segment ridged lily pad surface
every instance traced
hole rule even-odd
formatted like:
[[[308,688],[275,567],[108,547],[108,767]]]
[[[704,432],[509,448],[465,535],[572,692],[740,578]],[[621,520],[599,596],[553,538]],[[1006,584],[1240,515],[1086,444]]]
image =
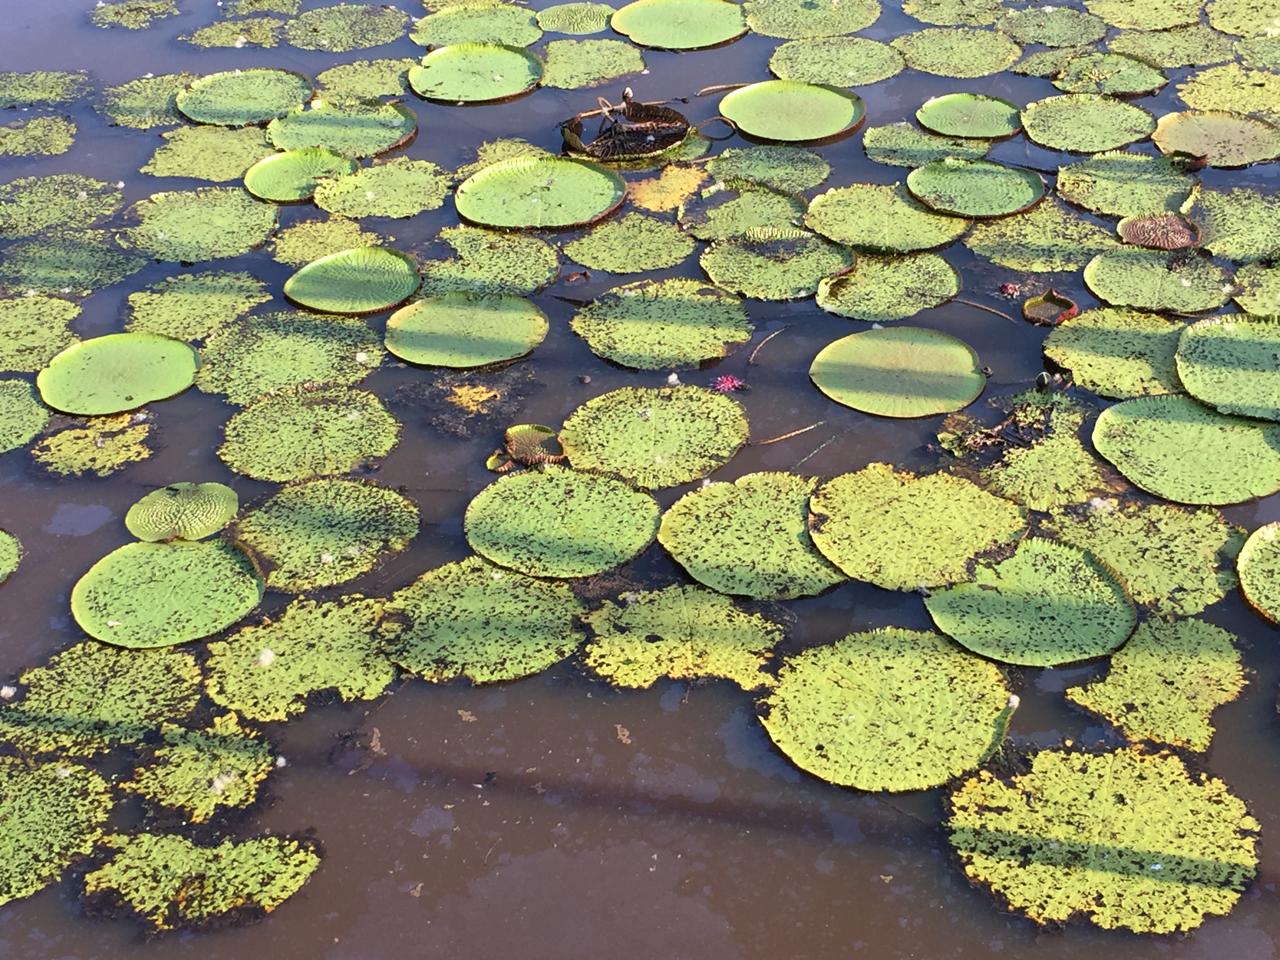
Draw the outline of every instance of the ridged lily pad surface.
[[[224,484],[212,482],[201,483],[177,482],[152,491],[130,507],[125,516],[125,524],[130,533],[140,540],[151,542],[170,540],[201,540],[221,530],[238,511],[239,501],[236,492]]]
[[[967,875],[1040,924],[1057,924],[1081,914],[1100,927],[1146,933],[1186,932],[1200,926],[1207,916],[1229,913],[1256,872],[1258,823],[1221,780],[1190,772],[1177,756],[1122,749],[1096,754],[1046,750],[1034,756],[1030,770],[1006,780],[984,771],[960,785],[950,797],[949,836]]]
[[[1203,319],[1185,328],[1178,341],[1176,355],[1178,379],[1192,396],[1224,413],[1270,420],[1280,420],[1280,319],[1242,315],[1227,315]]]
[[[1225,304],[1230,297],[1231,287],[1224,269],[1205,256],[1187,255],[1177,251],[1168,252],[1125,247],[1098,255],[1085,267],[1083,278],[1088,287],[1100,299],[1117,306],[1128,306],[1148,310],[1191,313],[1213,310]]]
[[[935,211],[960,217],[977,218],[999,217],[1020,212],[1038,203],[1045,193],[1045,186],[1039,175],[1032,171],[1008,167],[986,160],[967,160],[948,157],[934,161],[912,171],[907,178],[907,185],[913,196]]]
[[[326,256],[306,265],[290,277],[284,284],[284,295],[298,304],[318,311],[341,314],[359,314],[377,312],[402,303],[416,291],[421,282],[416,263],[408,255],[389,248],[372,246],[355,248]]]
[[[903,253],[941,247],[959,238],[969,226],[967,220],[930,211],[915,200],[902,185],[882,185],[861,183],[829,190],[813,199],[805,216],[806,226],[835,241],[875,251]]]
[[[559,436],[565,452],[575,468],[615,474],[646,489],[673,486],[700,478],[728,462],[748,439],[749,429],[744,409],[737,401],[721,393],[699,387],[683,386],[657,389],[625,387],[588,400],[567,418]]]
[[[969,649],[997,661],[1026,666],[1053,666],[1105,655],[1122,645],[1135,626],[1136,612],[1124,589],[1092,555],[1076,547],[1034,537],[1023,540],[1010,557],[993,565],[980,564],[975,568],[973,581],[947,587],[928,596],[924,603],[938,628]]]
[[[815,358],[809,370],[814,384],[835,401],[858,410],[882,416],[906,418],[920,417],[962,409],[980,395],[987,382],[974,349],[953,336],[925,328],[901,326],[857,332],[827,345]]]
[[[575,159],[552,157],[540,158],[518,157],[492,164],[475,173],[458,187],[455,198],[459,215],[472,223],[491,227],[557,229],[590,223],[603,217],[621,205],[625,195],[625,184],[617,174],[597,164]]]
[[[931,98],[922,105],[915,115],[918,122],[933,133],[950,137],[996,139],[1013,136],[1021,130],[1020,108],[1009,101],[981,94],[965,93],[953,93]]]
[[[309,199],[315,192],[318,181],[323,178],[334,177],[352,173],[356,168],[356,161],[324,148],[304,148],[280,152],[264,157],[247,170],[244,177],[246,189],[258,199],[276,202],[291,202]]]
[[[1238,572],[1241,590],[1251,606],[1272,622],[1280,623],[1280,523],[1270,523],[1260,527],[1251,534],[1241,550],[1238,559]]]
[[[776,745],[797,765],[826,781],[863,790],[897,792],[934,788],[976,768],[1001,745],[1011,711],[1004,677],[996,666],[966,652],[934,633],[891,627],[848,635],[835,643],[810,649],[785,661],[775,689],[763,703],[763,725]]]
[[[1044,343],[1045,356],[1071,373],[1074,383],[1105,397],[1125,398],[1181,392],[1175,364],[1175,354],[1186,323],[1156,314],[1123,308],[1103,307],[1085,311],[1065,320],[1050,332]]]
[[[741,5],[723,0],[635,0],[614,12],[610,22],[613,29],[641,46],[677,50],[696,49],[714,46],[742,37],[748,30]]]
[[[818,141],[855,130],[865,117],[865,107],[860,97],[850,91],[832,87],[786,80],[771,80],[752,84],[727,94],[720,103],[721,113],[735,124],[741,132],[766,140],[789,142]]]
[[[574,2],[558,3],[537,12],[537,24],[543,31],[572,35],[588,35],[603,32],[608,26],[614,9],[610,4],[581,0],[574,0]]]
[[[55,409],[66,413],[96,415],[115,413],[135,409],[147,403],[176,395],[189,387],[194,380],[198,366],[198,356],[190,346],[175,339],[146,333],[109,334],[78,343],[57,354],[38,375],[37,384],[44,402]]]
[[[195,122],[233,127],[264,122],[282,116],[299,107],[309,99],[312,91],[310,81],[300,74],[284,70],[265,68],[253,68],[216,73],[199,78],[177,94],[176,107],[185,117]]]
[[[1022,112],[1023,127],[1029,139],[1051,149],[1091,153],[1116,149],[1146,138],[1156,130],[1156,121],[1145,109],[1116,98],[1093,94],[1080,93],[1051,97],[1028,104]]]
[[[71,610],[77,622],[90,636],[122,647],[145,648],[168,646],[203,638],[228,627],[255,608],[262,597],[262,581],[246,555],[223,541],[191,542],[177,541],[169,543],[132,543],[114,550],[88,570],[71,591]]]
[[[538,58],[521,48],[493,43],[464,42],[439,47],[433,50],[408,72],[408,80],[414,91],[425,98],[444,102],[481,103],[503,100],[527,92],[537,85],[542,75],[542,65]]]
[[[386,322],[386,348],[397,357],[416,364],[463,368],[483,366],[526,355],[543,340],[550,328],[546,317],[536,305],[522,297],[451,292],[418,300],[396,311]]]

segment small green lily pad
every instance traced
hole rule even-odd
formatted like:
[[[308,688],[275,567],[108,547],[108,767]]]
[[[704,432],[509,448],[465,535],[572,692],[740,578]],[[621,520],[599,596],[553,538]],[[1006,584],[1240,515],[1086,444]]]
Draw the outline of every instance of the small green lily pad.
[[[939,136],[919,129],[904,121],[881,126],[869,127],[863,133],[863,147],[869,159],[875,162],[895,166],[915,168],[936,160],[952,157],[963,159],[979,159],[986,156],[991,144],[981,141]]]
[[[861,183],[829,190],[812,199],[804,219],[807,226],[832,240],[879,252],[904,253],[941,247],[954,241],[964,234],[969,225],[968,220],[931,211],[913,199],[903,185],[883,185]]]
[[[584,225],[602,218],[620,206],[625,196],[625,184],[617,174],[597,164],[575,159],[555,157],[517,157],[492,164],[479,170],[457,188],[455,200],[459,216],[477,225],[513,229],[528,228],[553,229]]]
[[[372,101],[342,101],[315,99],[305,108],[298,108],[270,122],[267,128],[269,139],[280,150],[321,148],[355,158],[371,157],[397,148],[409,142],[417,134],[417,118],[413,112],[401,104]]]
[[[408,72],[408,81],[415,92],[430,100],[455,103],[489,103],[513,98],[534,89],[542,78],[542,65],[539,59],[521,47],[492,43],[463,42],[435,48]]]
[[[699,49],[718,45],[742,37],[748,30],[741,5],[723,0],[635,0],[619,9],[611,16],[610,26],[639,46],[676,50]]]
[[[319,180],[353,173],[356,169],[356,162],[335,152],[320,148],[305,148],[275,153],[262,158],[244,173],[245,186],[249,193],[260,199],[273,202],[294,202],[308,199],[314,196]]]
[[[410,256],[387,247],[369,246],[355,248],[326,256],[307,264],[286,280],[283,290],[286,297],[302,306],[322,312],[342,314],[361,314],[381,311],[404,302],[417,290],[421,282],[416,264]]]
[[[751,84],[728,93],[720,102],[720,112],[742,132],[766,140],[785,142],[821,141],[847,133],[857,128],[865,117],[865,106],[861,98],[852,92],[840,88],[786,80],[770,80]]]
[[[853,36],[827,36],[792,40],[779,46],[769,59],[769,69],[778,79],[838,87],[858,87],[870,85],[897,75],[905,68],[905,60],[899,52],[887,44],[868,38]]]
[[[1020,107],[1006,100],[977,93],[953,93],[934,97],[925,102],[916,112],[916,120],[927,130],[939,135],[962,138],[1001,139],[1015,135],[1021,130]]]
[[[814,295],[823,279],[843,273],[853,265],[854,258],[849,250],[825,238],[795,228],[775,229],[765,228],[741,238],[715,241],[700,255],[699,262],[709,278],[717,285],[745,297],[775,301],[798,299]]]
[[[995,218],[1025,211],[1042,199],[1046,189],[1043,180],[1033,171],[1004,166],[987,160],[966,160],[949,157],[929,163],[908,173],[907,187],[915,198],[934,211],[967,218]]]
[[[594,270],[603,270],[618,274],[636,273],[672,267],[686,259],[696,249],[696,243],[676,225],[664,220],[633,212],[617,219],[610,219],[593,227],[583,236],[565,245],[564,253],[577,263]]]
[[[405,219],[441,207],[448,196],[451,184],[448,174],[431,161],[399,157],[357,169],[321,182],[315,190],[315,205],[331,214],[355,219],[372,216]]]
[[[187,191],[159,192],[135,204],[132,212],[138,224],[122,232],[133,248],[158,260],[193,263],[208,260],[240,256],[263,244],[275,226],[276,210],[274,206],[259,201],[239,187],[208,187]]]
[[[148,493],[131,506],[125,516],[125,527],[139,540],[151,542],[173,540],[202,540],[223,529],[240,508],[237,493],[225,484],[213,482],[176,482]]]
[[[1013,65],[1023,52],[1019,45],[1003,33],[963,27],[947,28],[937,27],[900,35],[891,41],[891,45],[903,55],[908,66],[925,73],[952,78],[977,78],[999,73]]]

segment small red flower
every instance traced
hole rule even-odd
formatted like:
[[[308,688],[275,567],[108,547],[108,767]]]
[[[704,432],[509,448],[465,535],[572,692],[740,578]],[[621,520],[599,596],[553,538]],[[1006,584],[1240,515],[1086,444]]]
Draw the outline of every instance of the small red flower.
[[[739,391],[746,387],[746,382],[737,376],[731,375],[722,375],[715,378],[712,382],[712,388],[721,393],[729,393]]]
[[[1000,295],[1007,298],[1018,298],[1021,294],[1021,284],[1013,282],[1005,282],[1000,285],[999,290]]]

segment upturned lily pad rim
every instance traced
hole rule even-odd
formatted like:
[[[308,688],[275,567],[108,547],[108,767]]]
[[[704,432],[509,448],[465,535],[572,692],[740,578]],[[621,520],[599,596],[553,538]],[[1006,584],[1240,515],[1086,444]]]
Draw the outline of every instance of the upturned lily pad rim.
[[[1034,170],[1004,164],[984,158],[972,159],[947,157],[931,161],[910,171],[905,179],[906,190],[917,202],[935,213],[969,220],[986,221],[998,220],[1024,213],[1041,203],[1050,191],[1042,176]],[[933,169],[959,163],[969,167],[997,167],[1014,174],[1023,176],[1026,181],[1035,180],[1039,182],[1039,195],[1016,210],[993,214],[981,214],[953,209],[929,200],[915,189],[924,175]]]
[[[1206,164],[1215,169],[1242,169],[1280,157],[1280,127],[1255,115],[1240,114],[1224,111],[1188,109],[1166,113],[1158,118],[1155,129],[1150,135],[1151,140],[1163,156],[1185,156],[1186,154],[1175,149],[1167,149],[1163,141],[1167,136],[1168,132],[1183,122],[1204,117],[1217,117],[1226,118],[1244,124],[1252,124],[1261,129],[1268,129],[1275,132],[1277,144],[1274,154],[1267,158],[1259,158],[1240,163],[1225,163],[1206,160]]]
[[[407,72],[406,81],[415,95],[428,102],[444,105],[465,107],[504,103],[526,96],[540,87],[545,69],[545,61],[526,48],[506,44],[488,43],[456,43],[437,47],[431,50],[413,67]],[[421,92],[412,80],[415,72],[424,67],[434,58],[438,61],[447,57],[457,56],[462,46],[477,47],[490,47],[521,56],[528,62],[536,67],[537,77],[523,89],[496,97],[480,99],[464,99],[433,96]]]
[[[393,255],[410,267],[418,278],[418,284],[400,299],[381,307],[344,314],[350,316],[365,316],[379,313],[402,305],[421,288],[421,273],[417,261],[410,255],[394,248],[376,245],[364,246],[335,252],[311,261],[298,269],[286,280],[282,288],[282,294],[285,299],[301,308],[314,312],[333,312],[331,308],[316,307],[294,298],[289,291],[290,284],[298,275],[318,264],[328,262],[357,251],[368,250],[378,250]]]
[[[1022,133],[1021,107],[1005,98],[985,93],[964,91],[957,91],[931,97],[920,106],[914,115],[916,120],[924,131],[939,136],[952,137],[968,141],[987,142],[996,142],[1010,139]],[[925,119],[926,108],[951,100],[969,100],[978,99],[994,102],[1009,107],[1013,114],[1014,129],[1004,134],[992,135],[965,134],[939,130],[929,125]]]
[[[772,78],[747,84],[728,92],[720,101],[720,119],[727,121],[745,141],[763,144],[810,145],[825,145],[835,143],[852,135],[866,122],[867,112],[865,100],[853,90],[830,85]],[[733,100],[765,86],[775,89],[784,86],[813,88],[835,94],[849,101],[853,108],[853,117],[847,126],[836,132],[809,139],[777,139],[755,134],[743,127],[726,112],[726,105],[731,111]]]

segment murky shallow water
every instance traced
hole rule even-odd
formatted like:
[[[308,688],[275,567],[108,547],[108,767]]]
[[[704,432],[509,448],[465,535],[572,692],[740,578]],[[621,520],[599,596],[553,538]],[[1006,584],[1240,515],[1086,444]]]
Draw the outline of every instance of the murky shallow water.
[[[86,919],[78,907],[74,878],[0,911],[0,956],[25,958],[170,957],[366,960],[404,956],[557,958],[637,957],[757,958],[1071,956],[1272,958],[1280,928],[1276,886],[1280,864],[1280,741],[1274,702],[1280,667],[1276,633],[1232,596],[1205,616],[1241,636],[1252,682],[1242,699],[1221,709],[1207,766],[1246,799],[1263,826],[1261,873],[1234,913],[1181,940],[1108,934],[1084,925],[1045,931],[1005,914],[958,871],[942,834],[940,790],[886,799],[830,787],[792,768],[754,720],[752,696],[725,685],[662,684],[645,692],[616,692],[567,664],[525,681],[486,690],[408,682],[377,703],[319,709],[269,731],[289,765],[268,782],[267,799],[237,823],[242,834],[315,831],[327,859],[307,887],[265,922],[246,928],[146,941],[133,922]],[[159,455],[110,479],[50,482],[19,453],[0,458],[0,525],[22,539],[28,555],[0,594],[0,676],[15,675],[80,637],[67,611],[69,588],[92,562],[129,539],[120,519],[141,493],[177,478],[220,480],[249,502],[272,488],[232,474],[211,454],[229,407],[195,390],[153,407],[160,433]],[[786,442],[742,451],[716,479],[805,462],[804,470],[828,476],[881,460],[928,470],[935,420],[889,422],[835,406],[810,386],[804,371],[820,346],[863,325],[826,315],[808,304],[752,304],[757,342],[785,326],[749,367],[750,345],[713,368],[749,381],[744,402],[756,437],[772,436],[821,420],[823,426]],[[212,3],[139,33],[94,31],[85,21],[86,0],[5,0],[0,38],[0,69],[88,68],[100,87],[150,73],[270,64],[314,74],[338,61],[416,54],[410,41],[336,57],[293,50],[196,51],[174,37],[212,19]],[[460,524],[465,503],[493,477],[482,465],[496,438],[457,439],[432,429],[421,405],[401,404],[404,438],[377,474],[420,504],[424,524],[411,549],[338,592],[387,593],[429,568],[468,555]],[[602,364],[566,326],[573,309],[553,294],[587,299],[618,281],[599,273],[587,284],[558,284],[536,298],[552,321],[552,333],[528,362],[535,382],[517,420],[556,424],[580,402],[619,385],[660,385],[666,373],[627,372]],[[455,168],[486,138],[517,135],[554,150],[557,120],[593,105],[607,89],[543,91],[509,104],[460,110],[412,100],[421,133],[402,153]],[[0,179],[69,170],[125,182],[129,201],[184,184],[136,174],[160,140],[158,133],[111,129],[86,105],[76,106],[79,140],[62,158],[0,162]],[[929,628],[920,599],[850,582],[818,598],[787,604],[798,619],[782,654],[882,624]],[[1023,389],[1041,369],[1042,330],[953,303],[911,321],[960,335],[994,372],[988,395]],[[762,79],[774,40],[752,37],[719,49],[680,55],[646,51],[649,73],[629,81],[642,100],[686,96],[705,84]],[[1111,733],[1061,700],[1061,691],[1103,669],[1092,666],[1014,674],[1024,701],[1011,731],[1019,747],[1106,740]],[[1016,76],[954,81],[908,72],[863,90],[871,125],[907,119],[927,97],[954,89],[992,92],[1022,103],[1055,93],[1048,81]],[[120,330],[126,294],[173,271],[154,264],[128,282],[88,298],[76,332],[89,336]],[[826,186],[899,180],[905,171],[867,162],[857,136],[821,149],[834,171]],[[1006,310],[994,290],[1007,275],[955,245],[944,256],[961,271],[967,298]],[[421,246],[455,216],[448,206],[410,221],[370,222],[406,250]],[[666,583],[684,576],[656,545],[628,569],[642,582]],[[996,146],[991,155],[1051,171],[1063,158],[1018,140]],[[385,367],[365,383],[384,397],[433,373]],[[290,271],[260,254],[218,264],[254,272],[278,288]],[[1248,529],[1280,517],[1280,497],[1226,512]],[[1203,174],[1206,184],[1268,183],[1272,168]],[[889,8],[867,36],[885,40],[919,25]],[[1140,101],[1158,114],[1176,108],[1171,83],[1164,95]],[[690,101],[691,120],[711,117],[718,97]],[[307,209],[282,209],[282,226],[308,215]],[[269,594],[263,611],[281,608],[288,598]],[[698,275],[694,258],[672,274]],[[685,490],[660,491],[664,508]],[[375,731],[384,755],[367,750]],[[702,384],[712,372],[683,375]]]

